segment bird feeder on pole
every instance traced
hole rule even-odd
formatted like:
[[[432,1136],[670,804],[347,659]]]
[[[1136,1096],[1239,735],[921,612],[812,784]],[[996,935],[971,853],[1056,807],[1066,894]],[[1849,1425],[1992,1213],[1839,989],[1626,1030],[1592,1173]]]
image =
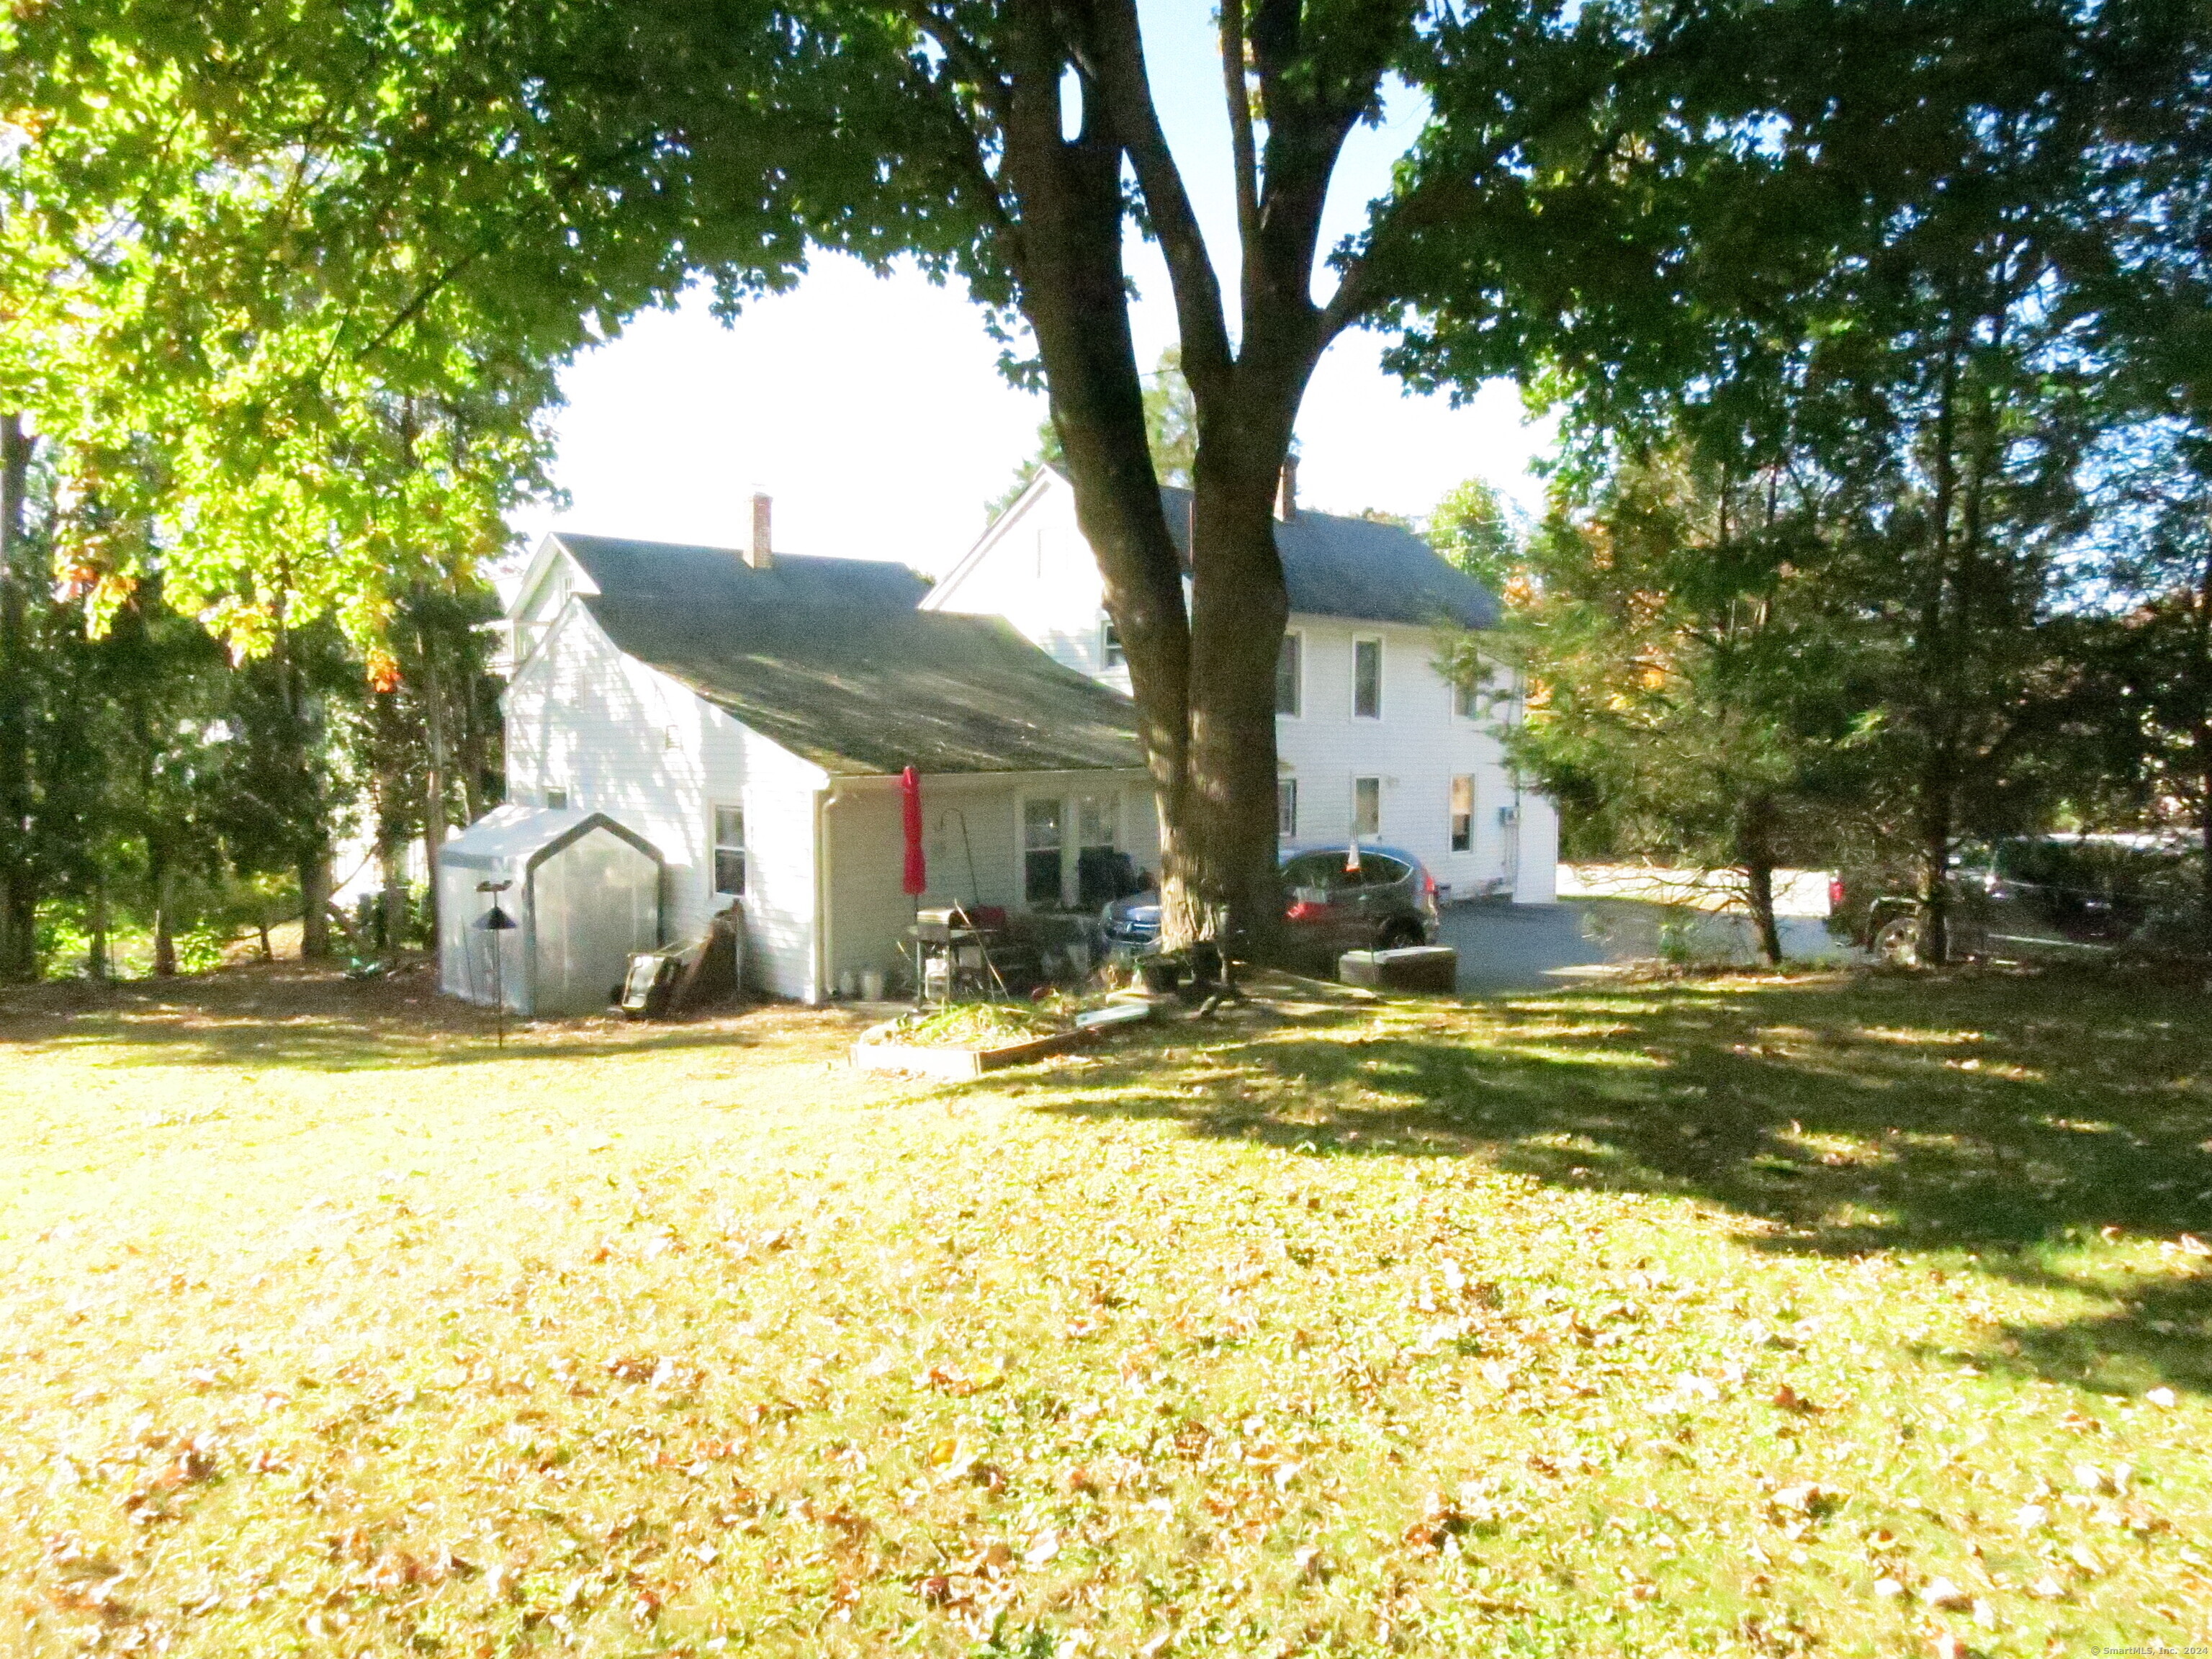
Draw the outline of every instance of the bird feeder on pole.
[[[503,1050],[504,1041],[505,1005],[501,975],[504,948],[500,934],[515,930],[518,925],[501,907],[497,896],[512,886],[512,880],[486,881],[478,883],[477,891],[490,896],[491,904],[476,926],[489,933],[493,997],[496,1015],[497,1046]]]

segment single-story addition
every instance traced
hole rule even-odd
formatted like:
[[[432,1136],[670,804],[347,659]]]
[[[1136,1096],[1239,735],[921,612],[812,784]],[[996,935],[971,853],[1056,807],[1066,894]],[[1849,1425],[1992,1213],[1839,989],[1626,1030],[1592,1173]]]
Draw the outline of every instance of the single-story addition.
[[[732,900],[743,904],[748,977],[761,990],[812,1003],[823,1000],[844,974],[895,968],[918,902],[904,894],[900,772],[910,765],[921,775],[928,886],[921,905],[1099,902],[1085,888],[1101,848],[1125,854],[1139,871],[1157,866],[1152,795],[1129,699],[1040,652],[1000,618],[921,611],[924,581],[900,564],[773,553],[766,498],[756,498],[751,544],[744,550],[551,533],[535,551],[509,611],[511,661],[504,715],[509,803],[601,815],[648,845],[661,859],[660,930],[664,943],[696,939]]]

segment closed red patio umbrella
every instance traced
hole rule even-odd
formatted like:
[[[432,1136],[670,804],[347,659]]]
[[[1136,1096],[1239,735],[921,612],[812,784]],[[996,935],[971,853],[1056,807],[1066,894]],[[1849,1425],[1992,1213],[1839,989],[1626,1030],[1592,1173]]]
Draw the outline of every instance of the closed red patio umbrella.
[[[903,890],[908,896],[918,898],[927,890],[927,871],[923,842],[923,819],[920,779],[915,768],[910,765],[903,769],[901,779],[903,815],[904,854]]]

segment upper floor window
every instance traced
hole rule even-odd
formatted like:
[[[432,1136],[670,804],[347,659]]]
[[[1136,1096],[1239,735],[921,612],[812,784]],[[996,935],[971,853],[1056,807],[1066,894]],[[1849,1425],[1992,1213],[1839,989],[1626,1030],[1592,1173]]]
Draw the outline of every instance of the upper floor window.
[[[1297,632],[1285,633],[1280,646],[1276,670],[1275,710],[1279,715],[1297,717],[1302,710],[1302,636]]]
[[[718,894],[741,897],[745,890],[746,862],[744,811],[740,805],[714,807],[713,856],[714,890]]]
[[[1353,714],[1356,718],[1380,719],[1382,714],[1382,641],[1379,639],[1361,639],[1354,641]]]
[[[1455,712],[1462,718],[1474,719],[1481,715],[1482,687],[1473,677],[1455,681],[1453,687]]]
[[[563,787],[548,787],[544,791],[545,805],[550,809],[562,810],[567,808],[568,802],[567,791]]]
[[[1109,617],[1101,621],[1101,649],[1103,664],[1109,669],[1123,666],[1127,661],[1126,651],[1115,624]]]

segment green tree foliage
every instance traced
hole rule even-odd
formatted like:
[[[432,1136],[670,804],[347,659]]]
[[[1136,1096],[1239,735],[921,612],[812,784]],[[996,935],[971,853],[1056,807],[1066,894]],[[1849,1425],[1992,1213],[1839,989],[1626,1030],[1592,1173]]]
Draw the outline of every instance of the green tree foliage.
[[[2002,3],[1945,19],[1943,55],[1929,60],[1907,31],[1806,40],[1813,87],[1864,93],[1791,113],[1767,138],[1774,165],[1743,176],[1733,203],[1717,203],[1691,179],[1668,211],[1707,230],[1678,277],[1686,302],[1673,322],[1642,308],[1646,291],[1586,295],[1572,326],[1547,347],[1570,408],[1568,485],[1599,499],[1629,481],[1657,432],[1725,478],[1769,480],[1770,534],[1786,533],[1790,568],[1811,579],[1859,668],[1850,741],[1863,760],[1868,820],[1916,865],[1927,956],[1945,955],[1949,848],[1962,832],[2032,823],[2051,803],[2050,748],[2081,692],[2082,668],[2061,649],[2066,617],[2096,602],[2101,586],[2095,490],[2101,453],[2148,412],[2139,318],[2165,293],[2176,191],[2200,186],[2203,91],[2185,65],[2201,60],[2203,19],[2153,4],[2095,8]],[[1488,347],[1472,317],[1444,307],[1402,354],[1418,368]],[[1787,653],[1771,665],[1782,695],[1808,670]],[[1914,88],[1909,106],[1889,100],[1887,84]]]
[[[2200,915],[2212,920],[2212,446],[2192,425],[2159,421],[2112,465],[2113,501],[2100,531],[2100,604],[2065,620],[2071,660],[2079,665],[2064,711],[2074,809],[2091,821],[2123,821],[2192,834],[2202,849]]]
[[[0,363],[0,389],[68,447],[68,544],[97,583],[129,580],[138,547],[165,547],[165,578],[227,635],[262,642],[337,604],[365,641],[419,574],[455,574],[446,533],[525,470],[550,365],[701,275],[726,307],[795,279],[811,244],[963,281],[1006,337],[1009,371],[1045,388],[1078,511],[1128,657],[1160,810],[1169,939],[1273,923],[1273,669],[1287,605],[1269,511],[1308,380],[1329,343],[1355,325],[1403,329],[1395,362],[1419,383],[1462,387],[1504,372],[1574,400],[1582,433],[1694,406],[1723,437],[1690,436],[1736,473],[1808,455],[1847,495],[1822,507],[1901,654],[1885,730],[1928,758],[1910,794],[1931,871],[1942,820],[1993,743],[1990,722],[1949,696],[2011,683],[1990,630],[2027,614],[2060,520],[2082,295],[2124,272],[2127,222],[2200,51],[2194,11],[2151,0],[1844,0],[1825,6],[1529,0],[1468,9],[1232,2],[1218,17],[1237,275],[1225,283],[1164,134],[1134,0],[1071,9],[1033,0],[921,0],[890,9],[828,0],[689,0],[647,8],[438,0],[394,9],[359,0],[212,1],[13,13],[0,92],[32,112],[7,187],[64,211],[13,215],[0,271],[40,347]],[[1188,566],[1166,525],[1129,320],[1125,239],[1133,227],[1159,241],[1176,310],[1194,496]],[[1403,86],[1420,99],[1422,129],[1359,234],[1324,249],[1322,214],[1346,139]],[[430,454],[456,471],[434,514],[407,485]],[[98,325],[82,328],[37,296],[58,274]],[[501,396],[465,416],[460,393],[489,385]]]
[[[1143,408],[1148,449],[1158,481],[1164,486],[1190,489],[1196,452],[1196,416],[1188,386],[1181,371],[1179,349],[1171,346],[1164,351],[1143,392]],[[1012,507],[1045,466],[1065,469],[1065,456],[1055,426],[1048,420],[1038,428],[1036,453],[1019,465],[1006,489],[986,506],[987,526]]]
[[[1523,561],[1522,535],[1510,504],[1494,487],[1480,478],[1469,478],[1449,491],[1431,514],[1425,538],[1448,562],[1497,594],[1504,595],[1520,573]]]
[[[1527,720],[1509,732],[1512,753],[1562,805],[1575,850],[1601,856],[1650,856],[1734,872],[1767,959],[1781,960],[1771,877],[1784,865],[1818,862],[1835,852],[1865,776],[1854,722],[1870,690],[1851,628],[1798,562],[1801,528],[1778,511],[1775,476],[1731,477],[1679,446],[1626,457],[1584,501],[1561,501],[1528,547],[1528,578],[1518,589],[1511,635],[1531,685]]]

